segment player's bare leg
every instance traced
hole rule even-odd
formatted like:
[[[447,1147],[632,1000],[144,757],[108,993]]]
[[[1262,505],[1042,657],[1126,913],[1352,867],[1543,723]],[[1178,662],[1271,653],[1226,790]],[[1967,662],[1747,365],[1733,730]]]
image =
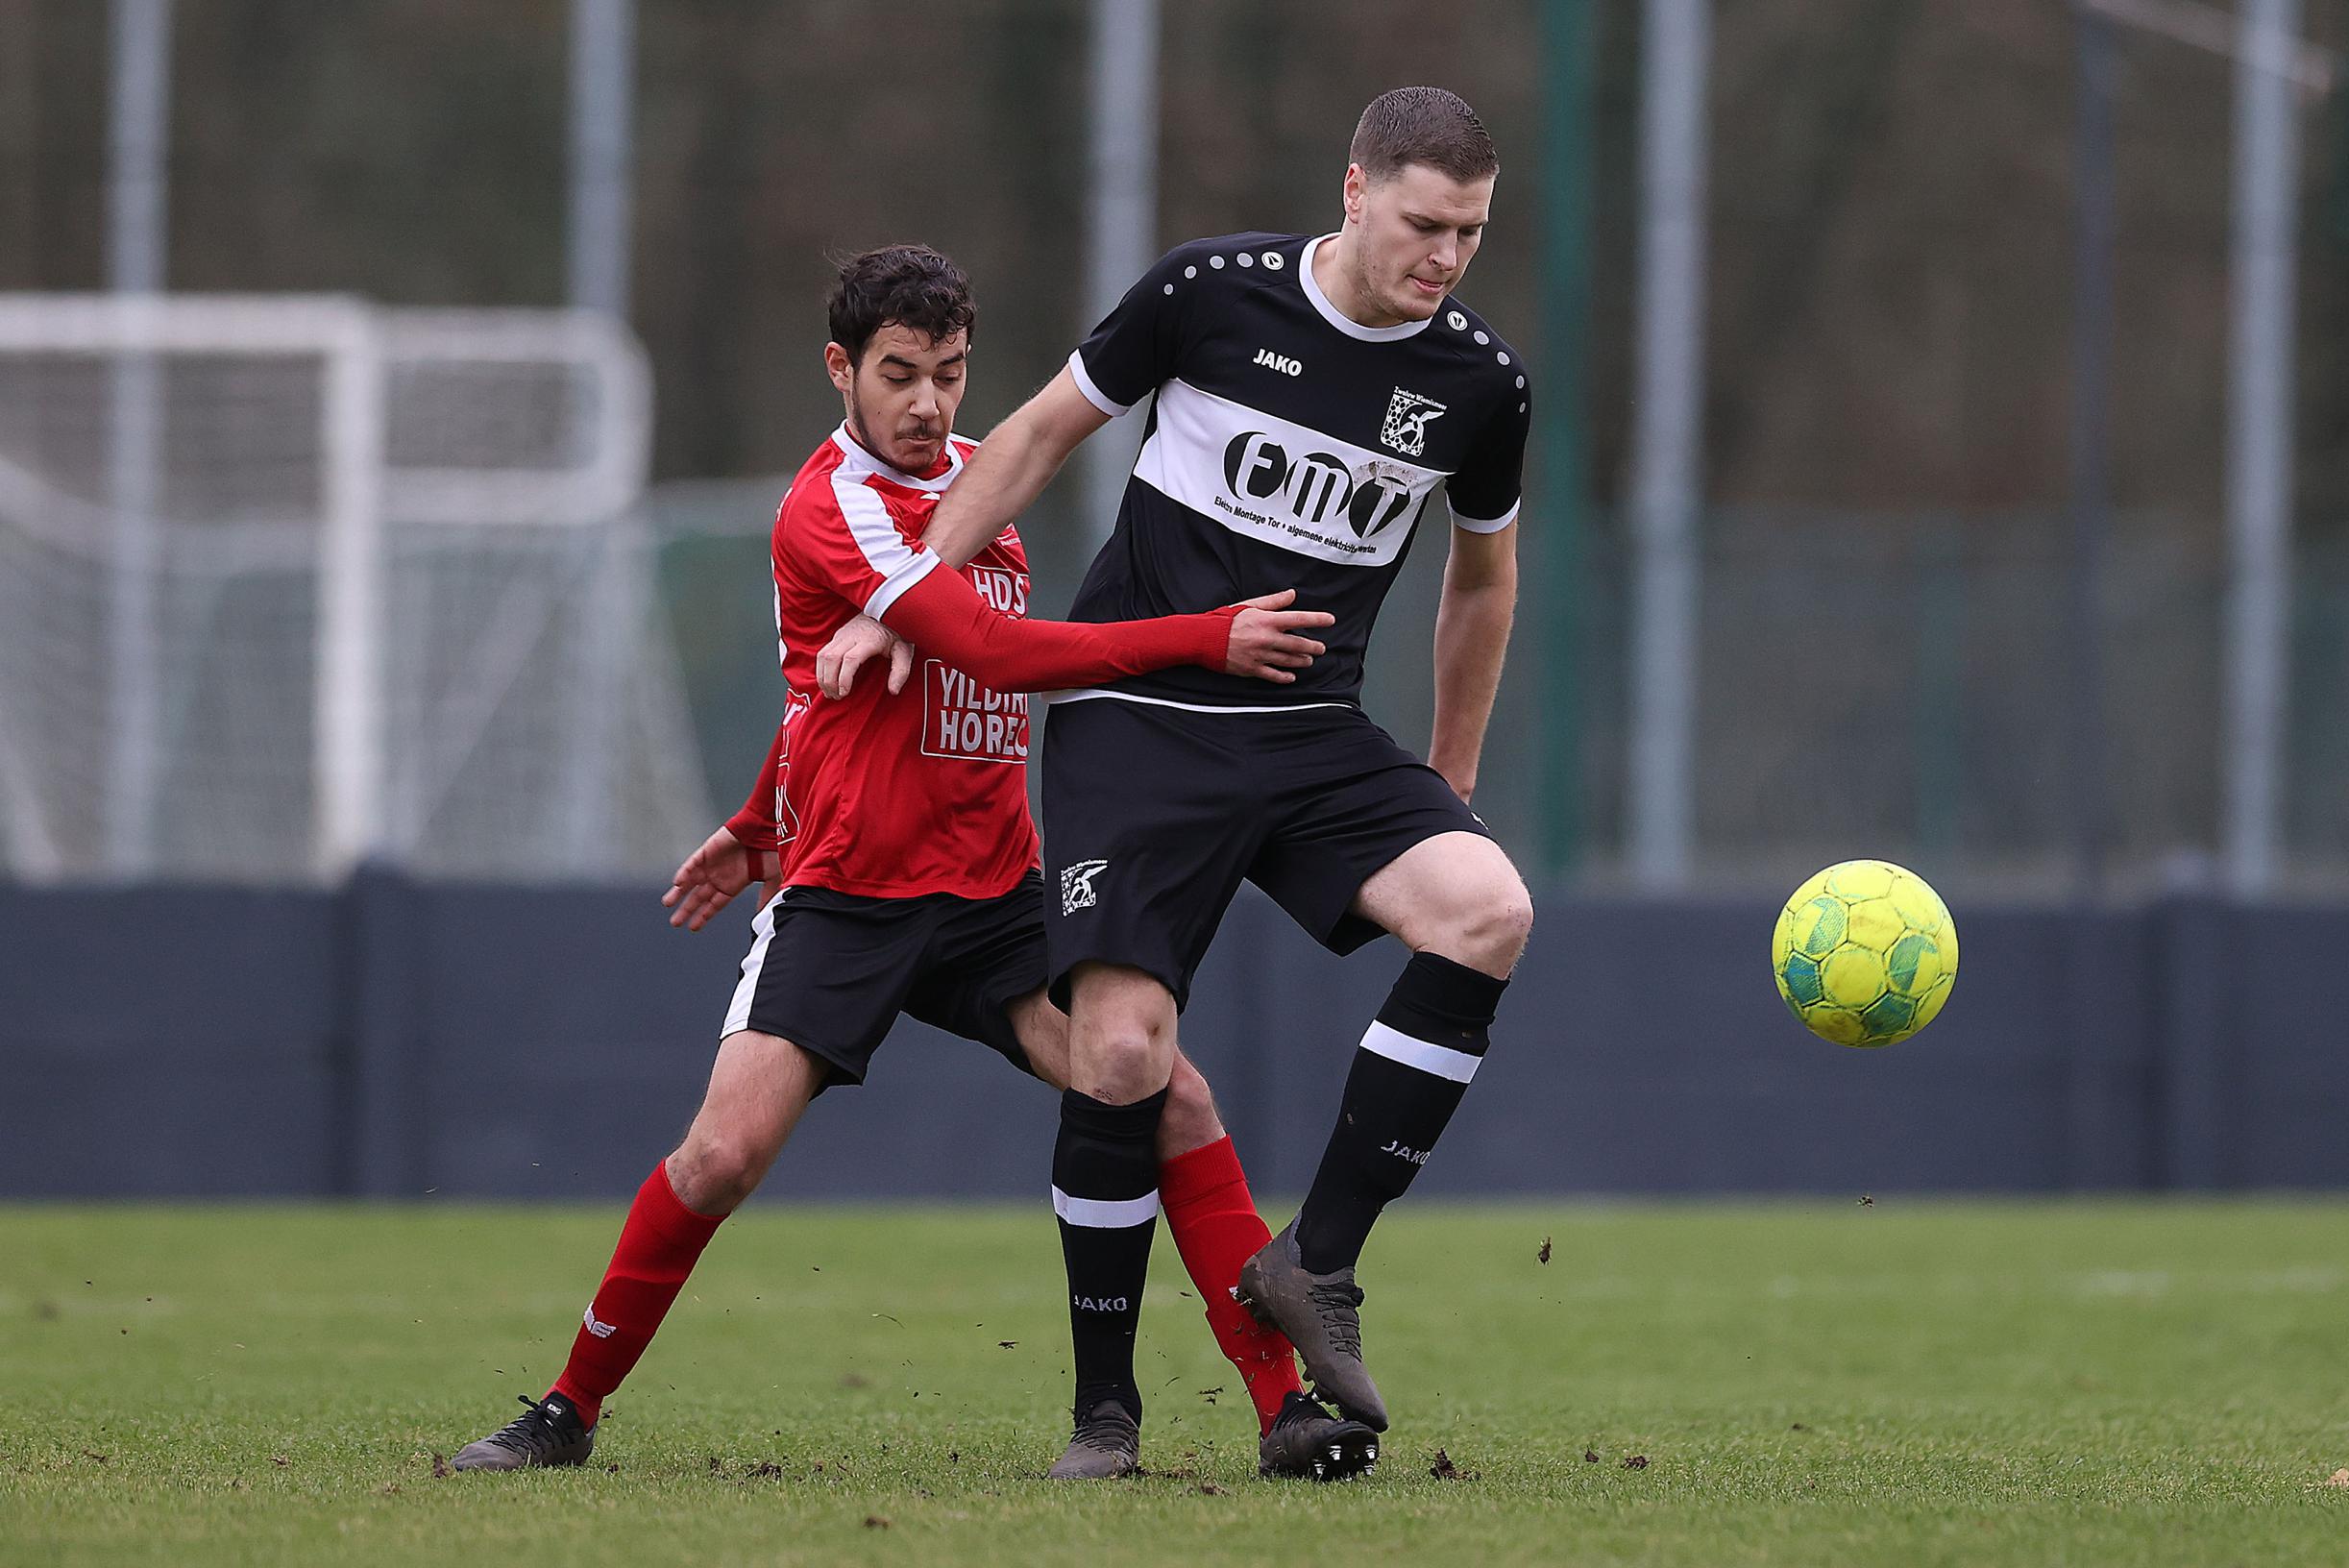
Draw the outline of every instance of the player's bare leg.
[[[1260,1421],[1260,1469],[1264,1475],[1337,1480],[1367,1472],[1378,1462],[1378,1435],[1359,1423],[1335,1418],[1303,1392],[1291,1345],[1278,1330],[1260,1323],[1236,1298],[1239,1268],[1270,1239],[1206,1079],[1177,1049],[1158,1135],[1160,1196],[1168,1230],[1201,1296],[1211,1333],[1239,1376]],[[1068,1018],[1040,991],[1014,1002],[1008,1010],[1033,1071],[1059,1089],[1069,1086]]]
[[[758,1187],[821,1082],[823,1065],[787,1040],[741,1030],[722,1041],[703,1103],[682,1143],[647,1178],[631,1207],[610,1264],[585,1314],[564,1371],[543,1401],[525,1400],[526,1414],[459,1451],[453,1468],[499,1470],[582,1463],[592,1450],[602,1400],[615,1390],[642,1355],[718,1224]]]
[[[1397,936],[1416,954],[1434,954],[1505,981],[1523,953],[1533,924],[1533,906],[1522,878],[1499,844],[1477,833],[1456,832],[1436,835],[1416,845],[1365,880],[1351,909]]]
[[[697,1213],[722,1217],[740,1206],[760,1185],[823,1081],[825,1065],[791,1041],[746,1029],[733,1034],[722,1042],[703,1103],[678,1148],[665,1162],[665,1170],[679,1200]]]
[[[1297,1217],[1242,1269],[1241,1295],[1289,1335],[1320,1392],[1351,1416],[1384,1431],[1387,1411],[1362,1360],[1355,1266],[1379,1213],[1409,1186],[1458,1104],[1483,1055],[1499,997],[1530,932],[1533,910],[1521,879],[1499,846],[1480,834],[1440,833],[1412,846],[1366,881],[1352,908],[1401,938],[1414,954],[1357,1051],[1338,1116],[1308,1197]]]

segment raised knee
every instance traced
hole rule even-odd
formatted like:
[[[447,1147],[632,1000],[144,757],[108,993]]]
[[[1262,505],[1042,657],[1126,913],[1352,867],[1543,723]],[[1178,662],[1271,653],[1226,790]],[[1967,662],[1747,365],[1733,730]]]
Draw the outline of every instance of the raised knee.
[[[1520,958],[1529,939],[1535,917],[1531,899],[1522,882],[1510,877],[1479,891],[1458,913],[1449,945],[1456,946],[1459,962],[1505,976]]]
[[[1534,907],[1529,892],[1521,883],[1512,883],[1496,904],[1494,921],[1496,937],[1508,943],[1511,959],[1521,954],[1529,940],[1535,918]]]

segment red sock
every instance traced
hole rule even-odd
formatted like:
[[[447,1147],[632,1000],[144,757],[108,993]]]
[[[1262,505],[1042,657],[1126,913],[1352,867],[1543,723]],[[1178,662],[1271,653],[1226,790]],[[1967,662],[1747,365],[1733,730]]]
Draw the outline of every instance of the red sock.
[[[611,1261],[576,1335],[566,1366],[551,1391],[571,1399],[589,1427],[599,1419],[601,1401],[612,1394],[640,1359],[723,1215],[704,1215],[688,1209],[676,1195],[662,1162],[642,1185],[631,1206]]]
[[[1268,1431],[1286,1395],[1303,1388],[1289,1341],[1276,1330],[1261,1325],[1232,1295],[1243,1263],[1270,1240],[1270,1233],[1256,1208],[1231,1139],[1227,1137],[1161,1164],[1160,1197],[1169,1231],[1206,1306],[1206,1316],[1219,1347],[1234,1364],[1260,1417],[1260,1431]]]

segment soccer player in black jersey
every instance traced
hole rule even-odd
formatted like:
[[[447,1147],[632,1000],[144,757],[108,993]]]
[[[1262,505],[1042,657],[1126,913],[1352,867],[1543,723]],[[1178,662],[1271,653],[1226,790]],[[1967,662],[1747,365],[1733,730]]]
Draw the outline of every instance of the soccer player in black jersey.
[[[924,541],[949,562],[962,561],[1023,511],[1084,437],[1154,396],[1146,435],[1111,538],[1083,583],[1070,619],[1114,620],[1197,610],[1294,584],[1300,607],[1334,612],[1326,656],[1280,687],[1181,669],[1056,698],[1043,751],[1047,933],[1053,989],[1071,1013],[1072,1072],[1052,1165],[1075,1337],[1076,1443],[1114,1475],[1138,1443],[1140,1403],[1131,1361],[1155,1209],[1152,1139],[1165,1098],[1178,1021],[1194,971],[1241,879],[1254,881],[1332,951],[1348,953],[1383,931],[1401,937],[1412,955],[1361,1040],[1316,1177],[1296,1218],[1242,1271],[1240,1296],[1292,1338],[1325,1397],[1382,1431],[1388,1412],[1361,1360],[1355,1266],[1374,1220],[1424,1164],[1482,1058],[1500,997],[1530,930],[1532,907],[1521,878],[1468,806],[1512,617],[1520,480],[1530,402],[1526,371],[1512,348],[1453,294],[1482,238],[1499,161],[1485,128],[1455,93],[1415,86],[1382,94],[1360,116],[1343,183],[1343,227],[1324,236],[1244,233],[1179,245],[1138,281],[1051,382],[991,435],[938,510]],[[1434,631],[1435,719],[1426,765],[1386,735],[1358,707],[1362,656],[1374,619],[1424,513],[1449,513],[1450,552]]]

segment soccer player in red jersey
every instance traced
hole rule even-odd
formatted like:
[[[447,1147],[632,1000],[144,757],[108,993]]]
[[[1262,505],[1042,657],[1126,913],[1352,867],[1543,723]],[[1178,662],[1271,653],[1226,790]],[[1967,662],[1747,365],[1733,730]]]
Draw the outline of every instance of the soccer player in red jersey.
[[[522,1418],[459,1451],[459,1470],[578,1464],[591,1453],[601,1404],[636,1364],[718,1225],[757,1187],[811,1100],[832,1083],[856,1083],[900,1011],[983,1043],[1058,1088],[1068,1084],[1067,1018],[1044,997],[1043,900],[1022,768],[1028,747],[1026,693],[1188,665],[1279,684],[1309,667],[1326,615],[1285,610],[1285,592],[1202,613],[1091,625],[1024,621],[1030,582],[1018,535],[1007,527],[958,571],[918,543],[933,508],[973,450],[951,435],[976,315],[964,274],[936,251],[898,245],[847,261],[831,304],[826,363],[847,417],[795,476],[772,529],[772,582],[788,702],[765,769],[745,808],[682,865],[667,896],[673,923],[696,929],[756,882],[764,893],[703,1104],[682,1142],[643,1183],[561,1376]],[[1333,1416],[1302,1392],[1287,1340],[1255,1323],[1232,1295],[1242,1262],[1268,1238],[1203,1078],[1185,1061],[1152,1148],[1171,1231],[1207,1302],[1210,1324],[1259,1408],[1264,1471],[1333,1478],[1375,1463],[1376,1434]],[[920,647],[924,667],[822,696],[816,650],[860,612]]]

